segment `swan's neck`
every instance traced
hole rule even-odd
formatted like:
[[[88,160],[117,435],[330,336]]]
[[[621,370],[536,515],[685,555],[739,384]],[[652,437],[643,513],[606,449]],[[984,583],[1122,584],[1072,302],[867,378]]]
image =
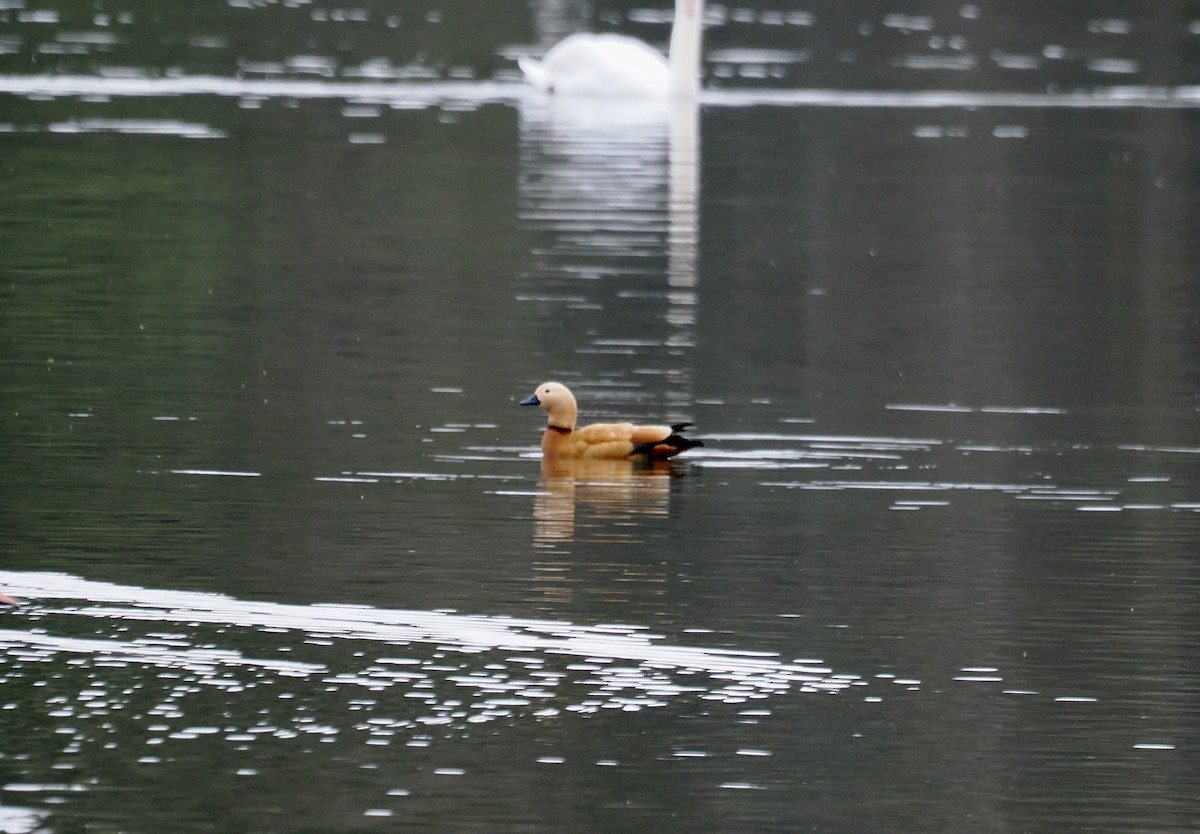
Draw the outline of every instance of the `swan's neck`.
[[[700,83],[703,12],[703,0],[675,0],[675,14],[669,49],[669,69],[673,94],[680,97],[694,98],[698,95]]]

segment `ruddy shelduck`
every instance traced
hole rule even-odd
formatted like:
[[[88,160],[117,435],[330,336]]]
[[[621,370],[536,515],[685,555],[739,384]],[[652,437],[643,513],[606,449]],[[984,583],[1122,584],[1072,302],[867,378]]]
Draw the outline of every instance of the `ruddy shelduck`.
[[[578,404],[567,386],[557,382],[545,382],[538,386],[534,394],[521,402],[521,406],[540,406],[548,412],[547,425],[540,445],[545,459],[568,459],[643,460],[664,459],[704,444],[699,440],[685,437],[681,434],[693,424],[685,423],[670,425],[635,425],[631,423],[598,423],[576,428]]]

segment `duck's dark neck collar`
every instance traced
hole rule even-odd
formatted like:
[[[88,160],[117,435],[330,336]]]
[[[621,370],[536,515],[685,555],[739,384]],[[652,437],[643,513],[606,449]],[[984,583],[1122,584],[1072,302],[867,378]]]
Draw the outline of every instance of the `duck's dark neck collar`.
[[[568,434],[572,433],[573,429],[572,428],[560,426],[553,424],[547,423],[547,431],[552,431],[563,434]]]

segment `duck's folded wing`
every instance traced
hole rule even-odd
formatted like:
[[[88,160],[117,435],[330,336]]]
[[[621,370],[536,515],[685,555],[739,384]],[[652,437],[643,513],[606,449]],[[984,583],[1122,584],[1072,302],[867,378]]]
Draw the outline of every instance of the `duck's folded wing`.
[[[568,440],[568,449],[563,449],[566,454],[578,457],[618,459],[628,457],[633,451],[635,444],[633,437],[636,427],[629,423],[596,423],[576,429]]]
[[[596,423],[580,427],[575,429],[571,437],[572,441],[581,443],[594,444],[605,443],[617,440],[628,440],[633,426],[627,423]]]
[[[669,457],[680,452],[702,444],[698,441],[681,437],[675,432],[682,430],[683,426],[649,425],[635,425],[628,423],[604,423],[591,425],[575,430],[567,442],[568,446],[564,450],[565,455],[577,457],[618,459],[632,456]]]
[[[637,425],[626,423],[601,423],[593,424],[576,429],[572,436],[575,441],[591,444],[597,444],[618,441],[625,441],[635,444],[658,442],[668,437],[672,431],[671,427],[663,425]]]
[[[665,440],[672,434],[672,427],[663,425],[637,425],[631,427],[630,439],[636,445],[655,443]]]

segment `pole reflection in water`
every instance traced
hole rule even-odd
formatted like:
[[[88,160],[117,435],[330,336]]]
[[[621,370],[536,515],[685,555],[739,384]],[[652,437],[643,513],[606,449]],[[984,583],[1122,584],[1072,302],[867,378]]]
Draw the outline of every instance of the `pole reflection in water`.
[[[670,115],[669,159],[668,262],[669,302],[668,321],[675,329],[670,338],[670,345],[681,350],[694,347],[695,307],[697,303],[698,271],[700,171],[699,112],[696,100],[674,101]]]

